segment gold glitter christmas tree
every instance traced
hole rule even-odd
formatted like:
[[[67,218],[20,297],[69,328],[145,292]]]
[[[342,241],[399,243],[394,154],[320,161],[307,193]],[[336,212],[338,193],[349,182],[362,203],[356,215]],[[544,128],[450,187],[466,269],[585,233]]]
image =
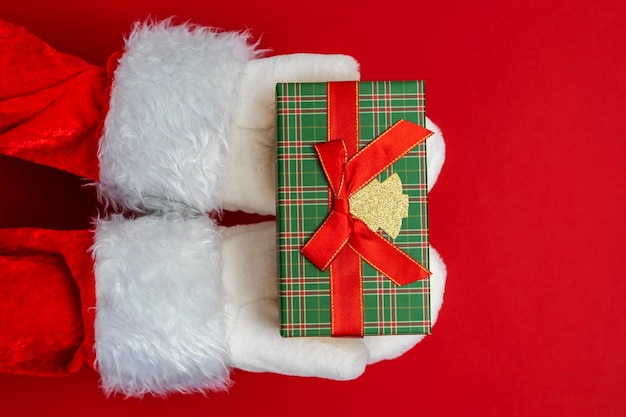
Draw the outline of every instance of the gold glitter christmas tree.
[[[373,231],[381,229],[394,240],[397,237],[400,231],[402,224],[402,219],[408,216],[409,200],[407,195],[402,193],[402,184],[399,176],[395,173],[381,183],[376,179],[373,180],[355,194],[349,199],[350,213],[361,220]]]

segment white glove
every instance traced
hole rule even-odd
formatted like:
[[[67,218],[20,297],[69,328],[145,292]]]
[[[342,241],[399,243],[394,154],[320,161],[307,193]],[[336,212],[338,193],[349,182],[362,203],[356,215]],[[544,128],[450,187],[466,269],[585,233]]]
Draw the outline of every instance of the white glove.
[[[425,336],[368,336],[363,339],[310,337],[298,338],[282,338],[279,334],[279,317],[276,272],[276,227],[274,221],[257,225],[232,227],[224,231],[224,285],[226,292],[227,330],[232,362],[235,367],[249,371],[266,372],[344,380],[357,377],[364,371],[366,364],[399,356],[420,341]],[[267,214],[275,214],[275,183],[276,139],[275,86],[277,82],[321,82],[329,80],[355,80],[359,78],[358,65],[350,56],[298,54],[254,60],[248,64],[242,80],[242,97],[231,128],[224,208]],[[428,156],[428,185],[430,189],[436,181],[445,158],[445,145],[440,130],[427,119],[427,127],[436,133],[427,140]],[[445,267],[438,254],[431,247],[431,300],[433,325],[443,300],[446,274]]]

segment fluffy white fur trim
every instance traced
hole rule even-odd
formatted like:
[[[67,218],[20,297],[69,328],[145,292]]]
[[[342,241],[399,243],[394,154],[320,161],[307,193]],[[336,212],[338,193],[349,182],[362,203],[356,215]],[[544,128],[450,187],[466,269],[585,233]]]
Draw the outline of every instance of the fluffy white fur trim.
[[[363,373],[368,359],[368,351],[360,339],[318,337],[320,338],[282,338],[279,333],[279,314],[276,275],[276,222],[266,222],[257,224],[231,227],[224,231],[224,284],[226,291],[227,308],[228,338],[234,367],[253,372],[274,372],[287,375],[302,376],[314,376],[338,380],[354,379]]]
[[[126,41],[125,51],[114,74],[110,104],[100,145],[100,193],[104,201],[140,212],[165,212],[190,208],[195,211],[206,212],[218,207],[220,202],[219,187],[224,172],[225,156],[232,113],[239,95],[240,79],[247,62],[256,56],[253,45],[249,45],[246,33],[217,32],[210,28],[188,25],[172,26],[167,22],[137,24]]]
[[[105,392],[120,392],[130,396],[138,396],[147,393],[161,395],[176,391],[181,392],[225,389],[229,383],[228,354],[225,342],[224,298],[221,277],[221,242],[217,226],[207,217],[188,219],[168,217],[144,217],[132,220],[115,217],[97,222],[94,247],[97,305],[95,324],[95,347],[98,367]]]
[[[303,54],[291,54],[253,60],[248,63],[242,78],[241,98],[236,109],[234,121],[232,125],[226,174],[224,198],[224,208],[266,214],[275,214],[276,113],[275,96],[277,82],[315,82],[349,80],[359,80],[359,63],[353,57],[342,55]]]

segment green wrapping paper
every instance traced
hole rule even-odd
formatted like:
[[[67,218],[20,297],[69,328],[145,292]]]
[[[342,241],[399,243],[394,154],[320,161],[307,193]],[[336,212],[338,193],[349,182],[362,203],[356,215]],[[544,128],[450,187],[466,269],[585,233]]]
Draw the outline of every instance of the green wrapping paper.
[[[329,213],[329,195],[328,184],[313,144],[329,140],[327,132],[327,83],[281,83],[276,86],[277,122],[277,242],[281,329],[281,335],[285,337],[314,336],[331,336],[331,324],[329,270],[321,271],[300,253],[303,246],[324,221]],[[393,283],[366,262],[362,260],[363,330],[364,335],[430,334],[429,278],[423,279],[400,287]],[[387,81],[383,82],[360,82],[358,95],[359,141],[361,149],[399,120],[404,119],[425,126],[425,108],[423,81]],[[399,235],[393,240],[394,244],[428,269],[428,220],[426,154],[426,144],[422,143],[378,176],[380,182],[395,173],[400,177],[403,193],[409,196],[408,217],[403,219]],[[378,232],[390,240],[384,232]]]

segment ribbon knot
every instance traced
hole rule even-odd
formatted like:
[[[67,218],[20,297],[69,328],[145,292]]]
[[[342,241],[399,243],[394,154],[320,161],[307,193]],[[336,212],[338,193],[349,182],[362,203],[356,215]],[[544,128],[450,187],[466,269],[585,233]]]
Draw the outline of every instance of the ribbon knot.
[[[349,201],[347,198],[343,198],[339,197],[340,198],[334,198],[332,204],[333,210],[341,214],[350,215]]]

